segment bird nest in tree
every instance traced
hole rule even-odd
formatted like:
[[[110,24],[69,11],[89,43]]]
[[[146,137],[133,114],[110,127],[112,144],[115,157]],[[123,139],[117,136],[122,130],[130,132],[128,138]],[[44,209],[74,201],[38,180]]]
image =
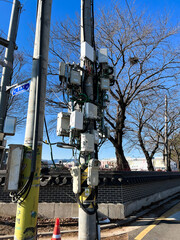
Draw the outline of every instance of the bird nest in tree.
[[[134,56],[135,57],[130,57],[129,60],[131,65],[133,65],[137,64],[139,60],[138,57]]]

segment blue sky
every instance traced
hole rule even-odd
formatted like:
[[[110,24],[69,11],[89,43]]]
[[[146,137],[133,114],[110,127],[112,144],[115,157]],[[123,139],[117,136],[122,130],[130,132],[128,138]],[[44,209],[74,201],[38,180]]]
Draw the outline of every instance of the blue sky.
[[[17,39],[17,44],[20,50],[28,49],[31,53],[33,52],[32,45],[33,36],[31,31],[30,26],[35,26],[37,0],[22,0],[23,8],[20,19],[18,34]],[[161,16],[164,11],[168,12],[171,18],[171,23],[179,22],[180,18],[180,0],[175,0],[171,1],[167,0],[136,0],[135,5],[136,9],[143,10],[149,15],[154,16]],[[80,13],[80,0],[71,0],[65,1],[57,0],[53,0],[52,11],[52,22],[59,20],[63,20],[67,15],[74,19],[75,13],[78,12]],[[0,0],[0,30],[4,33],[3,37],[7,36],[9,23],[12,5],[10,0]],[[115,157],[114,151],[113,147],[109,144],[105,144],[105,145],[100,152],[100,159],[105,158]],[[70,158],[72,155],[71,151],[54,148],[54,158]],[[18,131],[14,137],[8,137],[8,143],[19,143],[23,144],[24,138],[24,131]],[[110,0],[95,0],[95,11],[98,11],[101,7],[105,6],[111,7]],[[47,147],[43,147],[43,158],[50,159],[49,151]],[[129,156],[138,157],[144,156],[137,151],[134,151],[125,155]],[[126,6],[126,0],[121,0],[122,7]],[[55,136],[52,141],[58,141]],[[130,5],[131,5],[131,1],[127,0]]]

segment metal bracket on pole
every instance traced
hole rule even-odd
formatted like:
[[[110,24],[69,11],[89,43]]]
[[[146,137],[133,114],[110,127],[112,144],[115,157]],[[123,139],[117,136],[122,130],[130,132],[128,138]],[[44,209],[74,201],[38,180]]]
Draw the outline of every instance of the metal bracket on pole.
[[[13,84],[15,85],[7,86],[6,87],[6,91],[8,91],[13,88],[18,86],[31,80],[31,78],[29,78],[19,83]]]
[[[10,41],[7,40],[1,37],[0,38],[0,45],[4,46],[4,47],[8,48]],[[18,48],[18,47],[15,43],[14,45],[14,50],[17,50]]]
[[[5,60],[3,61],[4,60],[0,60],[0,65],[3,67],[10,67],[8,68],[13,69],[13,67],[12,63]]]

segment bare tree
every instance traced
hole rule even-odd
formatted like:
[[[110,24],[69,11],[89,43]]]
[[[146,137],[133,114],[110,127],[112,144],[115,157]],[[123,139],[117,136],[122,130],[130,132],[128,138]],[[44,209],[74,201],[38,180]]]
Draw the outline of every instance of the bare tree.
[[[164,117],[165,109],[164,96],[165,94],[163,90],[162,94],[159,93],[158,96],[156,94],[145,96],[144,95],[142,100],[141,97],[139,100],[133,103],[133,105],[128,113],[131,117],[129,122],[129,126],[131,131],[128,137],[130,142],[129,147],[136,147],[136,148],[140,147],[146,158],[149,171],[154,171],[152,160],[155,154],[159,152],[163,153],[164,149],[165,129],[165,122]],[[178,131],[180,126],[179,109],[178,103],[175,99],[175,93],[172,91],[173,99],[169,97],[168,120],[167,136],[170,140],[169,146],[172,145],[172,136]]]
[[[143,99],[141,98],[133,103],[128,114],[130,116],[128,122],[128,129],[130,132],[126,138],[128,138],[128,144],[130,149],[134,148],[139,149],[143,152],[147,161],[147,166],[149,171],[154,171],[154,167],[152,161],[155,155],[159,148],[160,142],[160,134],[164,128],[164,119],[161,119],[163,102],[161,98],[155,94],[147,96],[143,96]]]
[[[168,28],[168,18],[154,22],[150,19],[146,19],[145,16],[138,16],[134,13],[129,13],[121,9],[118,5],[114,5],[111,10],[107,11],[102,10],[101,14],[101,18],[98,22],[98,42],[99,46],[106,46],[110,51],[109,58],[113,66],[116,66],[117,72],[117,79],[114,88],[110,90],[111,100],[111,105],[107,114],[106,120],[111,127],[113,134],[110,139],[116,150],[116,153],[118,168],[122,170],[128,169],[128,164],[125,157],[123,147],[123,137],[125,133],[126,127],[127,110],[130,106],[140,95],[142,98],[145,93],[157,92],[163,88],[167,88],[169,83],[175,82],[179,73],[178,67],[179,65],[178,53],[176,49],[173,49],[170,43],[171,37],[175,35],[179,30],[176,28]]]
[[[127,127],[128,110],[134,101],[141,97],[148,92],[150,94],[154,92],[158,93],[161,89],[169,87],[175,83],[179,74],[179,52],[171,46],[171,41],[174,35],[178,34],[178,27],[169,26],[168,18],[164,18],[153,20],[143,14],[137,15],[135,11],[128,9],[122,8],[117,4],[112,4],[110,9],[102,9],[96,22],[96,48],[107,47],[109,51],[109,60],[114,67],[116,67],[117,73],[117,78],[114,86],[110,91],[110,104],[107,113],[106,120],[111,129],[111,135],[109,139],[115,148],[118,170],[130,170],[128,163],[125,157],[124,150],[123,140]],[[53,65],[55,61],[69,61],[73,59],[75,62],[79,57],[79,34],[80,20],[74,21],[67,19],[65,22],[56,24],[53,29],[51,39],[51,63],[50,72],[53,77],[52,83],[54,79],[54,75],[57,74],[58,68],[57,64]],[[50,104],[54,106],[60,106],[59,102],[63,102],[62,93],[58,92],[62,89],[57,87],[58,81],[50,87],[54,89],[49,94],[54,97],[53,102],[48,100]],[[57,96],[52,92],[54,91]]]
[[[177,167],[180,172],[180,132],[174,134],[173,135],[169,141],[170,144],[169,145],[170,159],[177,163]]]

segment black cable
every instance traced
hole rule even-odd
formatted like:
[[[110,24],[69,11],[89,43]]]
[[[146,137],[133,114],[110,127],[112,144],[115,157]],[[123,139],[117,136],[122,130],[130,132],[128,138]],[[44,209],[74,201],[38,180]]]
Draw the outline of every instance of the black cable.
[[[96,49],[95,42],[94,29],[94,0],[91,0],[91,4],[92,18],[92,45],[94,49],[95,51]]]
[[[48,130],[46,120],[44,116],[44,121],[46,133],[48,141],[48,143],[50,147],[50,149],[51,159],[55,168],[56,168],[56,164],[55,164],[53,156],[52,145],[50,141]]]
[[[147,46],[146,45],[141,38],[138,32],[135,21],[134,20],[133,15],[130,8],[128,1],[129,0],[125,0],[126,4],[128,8],[128,10],[130,14],[132,20],[135,27],[135,31],[140,40],[143,44],[143,45]],[[139,26],[142,32],[142,30],[141,26],[138,21]]]
[[[82,21],[83,19],[82,27],[83,29],[84,41],[86,41],[85,28],[85,0],[83,0],[82,3]]]
[[[31,172],[29,179],[27,181],[21,190],[17,193],[10,193],[10,197],[12,197],[12,202],[18,202],[19,204],[23,203],[26,198],[27,198],[31,188],[34,176],[34,172]],[[25,193],[26,193],[25,198],[24,196],[23,200],[20,200]]]
[[[76,196],[76,199],[78,203],[83,210],[85,212],[89,215],[92,215],[96,213],[98,208],[96,204],[96,206],[92,203],[94,210],[92,212],[87,210],[89,208],[85,207],[86,206],[82,203],[81,202],[79,199],[79,194],[74,195]]]

